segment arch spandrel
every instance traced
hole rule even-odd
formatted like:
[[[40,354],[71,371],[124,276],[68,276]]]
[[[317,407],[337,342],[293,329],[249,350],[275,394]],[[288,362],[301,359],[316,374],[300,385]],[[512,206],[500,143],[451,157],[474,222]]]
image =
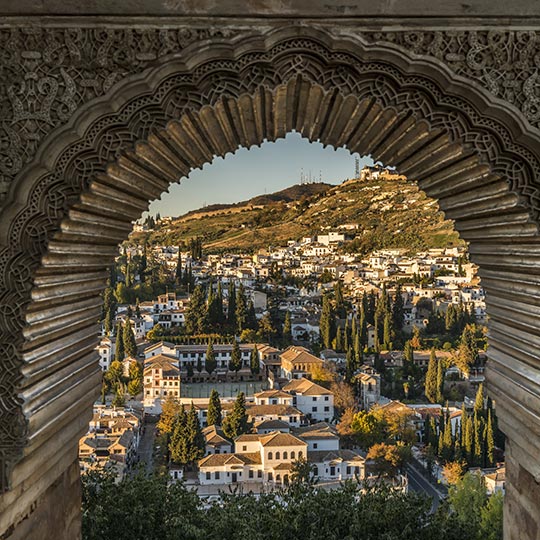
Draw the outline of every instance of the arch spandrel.
[[[531,473],[540,477],[538,466],[531,457],[540,449],[540,429],[534,415],[540,415],[540,388],[535,371],[524,369],[523,355],[528,359],[526,338],[533,322],[540,326],[539,314],[530,309],[531,320],[511,316],[511,311],[521,312],[540,298],[534,262],[538,252],[538,174],[540,170],[536,133],[515,120],[516,112],[435,62],[408,57],[402,50],[350,38],[338,39],[325,32],[297,28],[243,41],[189,48],[189,60],[175,56],[140,75],[129,77],[106,96],[84,107],[69,123],[41,146],[37,161],[26,169],[11,194],[12,205],[0,218],[5,234],[0,259],[0,346],[7,394],[0,404],[0,449],[4,449],[4,489],[12,489],[3,498],[7,519],[14,516],[12,493],[29,505],[38,491],[24,492],[23,484],[32,474],[48,478],[56,463],[52,458],[44,465],[42,456],[64,457],[67,441],[74,443],[83,430],[100,378],[94,351],[101,292],[118,243],[128,236],[131,224],[168,185],[217,156],[269,140],[274,141],[293,129],[309,139],[370,154],[416,179],[428,195],[435,197],[465,239],[471,241],[471,256],[480,262],[480,272],[493,309],[490,340],[493,349],[490,388],[499,405],[501,424]],[[532,430],[538,439],[526,440],[524,428]],[[508,312],[496,308],[505,300],[511,306]],[[529,411],[521,414],[521,396]],[[500,268],[501,252],[506,266]]]

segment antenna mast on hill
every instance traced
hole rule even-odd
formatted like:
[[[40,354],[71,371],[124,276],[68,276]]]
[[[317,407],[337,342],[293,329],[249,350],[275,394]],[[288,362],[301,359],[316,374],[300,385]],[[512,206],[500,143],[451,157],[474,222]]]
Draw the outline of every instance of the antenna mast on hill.
[[[301,168],[300,179],[300,185],[302,185],[304,181],[304,175],[303,168]]]
[[[359,178],[360,176],[360,162],[358,157],[355,157],[355,178]]]
[[[320,170],[319,175],[319,183],[322,183],[322,170]]]

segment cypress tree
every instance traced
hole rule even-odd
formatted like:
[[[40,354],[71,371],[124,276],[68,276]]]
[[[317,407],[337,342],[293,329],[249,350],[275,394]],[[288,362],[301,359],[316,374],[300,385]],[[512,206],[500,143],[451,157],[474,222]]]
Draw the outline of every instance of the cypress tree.
[[[357,333],[355,338],[354,347],[354,356],[355,366],[357,367],[361,365],[362,361],[363,348],[362,345],[360,333]]]
[[[481,466],[482,462],[483,448],[482,449],[483,441],[483,436],[482,421],[480,417],[475,413],[473,423],[473,458],[472,458],[474,466]]]
[[[199,373],[201,373],[203,368],[201,356],[200,358],[200,354],[197,359],[197,361],[196,368]]]
[[[454,443],[452,435],[452,428],[450,419],[448,416],[444,431],[443,440],[443,447],[441,453],[441,457],[445,462],[452,461],[453,457],[453,443]]]
[[[401,334],[403,328],[404,318],[404,305],[402,293],[402,289],[401,284],[398,284],[392,310],[392,321],[394,334],[397,335]]]
[[[495,449],[494,432],[491,411],[488,411],[485,440],[486,457],[485,464],[486,467],[491,467],[494,465],[495,461],[494,451]]]
[[[221,280],[218,281],[216,297],[217,299],[217,303],[218,323],[222,326],[225,322],[224,313],[223,296],[223,292]]]
[[[436,394],[436,402],[442,403],[443,399],[444,379],[444,373],[443,364],[440,359],[437,363],[437,371]]]
[[[288,310],[285,315],[285,319],[283,327],[283,341],[285,346],[291,345],[292,341],[292,326],[290,313]]]
[[[129,318],[125,323],[123,330],[123,334],[122,339],[124,348],[124,352],[126,357],[131,357],[136,358],[137,351],[137,347],[134,334],[131,327]]]
[[[180,246],[178,246],[178,256],[176,268],[175,273],[175,282],[178,287],[182,284],[183,280],[182,266],[182,262]]]
[[[436,353],[434,348],[432,348],[428,365],[425,382],[425,394],[428,399],[431,403],[436,403],[438,395],[437,394],[437,370],[438,370]]]
[[[438,451],[438,446],[437,425],[434,416],[430,416],[429,421],[429,432],[430,438],[429,443],[435,451]]]
[[[335,344],[335,351],[338,352],[343,352],[343,332],[341,328],[338,328],[336,333]]]
[[[115,360],[120,362],[124,360],[125,356],[124,346],[123,333],[123,325],[119,322],[116,328],[116,339]]]
[[[246,324],[246,328],[253,330],[256,330],[258,326],[258,321],[256,315],[254,304],[252,299],[250,299],[248,303],[247,315]]]
[[[410,373],[411,375],[414,362],[414,350],[410,340],[406,340],[403,353],[403,375],[405,379]]]
[[[235,310],[236,332],[239,336],[246,327],[246,324],[248,316],[247,304],[242,283],[241,282],[236,294],[236,306]]]
[[[384,318],[383,338],[384,348],[389,351],[392,347],[393,337],[392,316],[390,312],[387,312]]]
[[[473,465],[474,458],[473,453],[474,438],[473,431],[472,421],[471,417],[467,415],[465,420],[463,432],[463,442],[462,446],[469,466]]]
[[[255,375],[259,373],[260,369],[260,364],[258,352],[257,347],[258,346],[254,345],[250,355],[250,369],[252,374]]]
[[[350,382],[352,378],[356,368],[354,356],[352,348],[351,347],[347,350],[346,357],[346,380]]]
[[[335,336],[335,319],[333,309],[328,295],[323,295],[322,306],[320,321],[320,331],[321,341],[325,349],[332,347],[332,342]]]
[[[189,305],[185,315],[185,321],[186,329],[189,334],[195,334],[202,333],[204,330],[206,315],[206,297],[204,289],[201,285],[197,285],[190,296]]]
[[[187,416],[187,420],[184,433],[186,453],[185,459],[186,457],[185,463],[193,463],[202,458],[205,452],[205,440],[201,428],[197,412],[193,404],[192,404],[189,412]]]
[[[213,346],[213,342],[210,340],[207,347],[205,364],[205,368],[208,374],[210,374],[217,368],[217,363],[215,358],[215,354]]]
[[[235,339],[233,343],[233,346],[231,354],[231,359],[229,365],[229,370],[237,373],[242,367],[242,363],[241,352],[238,341]]]
[[[185,431],[186,432],[187,416],[183,405],[180,411],[174,418],[172,425],[172,433],[169,445],[169,449],[172,461],[179,464],[187,464],[186,455],[187,457]]]
[[[473,412],[478,415],[483,415],[484,407],[484,400],[483,383],[480,383],[480,384],[477,390]]]
[[[221,402],[217,390],[212,389],[210,396],[207,417],[207,425],[221,425],[222,421],[222,415]]]
[[[236,327],[236,289],[234,283],[230,280],[228,290],[228,306],[227,321],[230,327],[234,330]]]
[[[245,396],[243,392],[240,392],[237,397],[232,410],[224,419],[222,425],[224,434],[230,439],[234,439],[240,435],[248,432],[251,426],[248,420],[248,416],[246,410]]]

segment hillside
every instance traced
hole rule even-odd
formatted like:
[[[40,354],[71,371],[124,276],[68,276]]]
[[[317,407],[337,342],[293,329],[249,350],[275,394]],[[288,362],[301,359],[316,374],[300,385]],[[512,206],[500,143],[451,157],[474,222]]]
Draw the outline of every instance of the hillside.
[[[177,244],[201,235],[206,252],[228,250],[254,250],[271,246],[285,245],[288,240],[316,234],[345,225],[356,224],[355,239],[346,246],[347,250],[365,252],[380,248],[400,247],[414,250],[457,245],[460,241],[451,221],[445,220],[435,201],[427,197],[414,183],[382,176],[375,180],[349,180],[337,186],[322,184],[297,185],[277,193],[256,197],[248,201],[231,205],[216,205],[195,211],[180,217],[165,228],[151,233],[140,233],[132,235],[132,240],[139,240],[141,235],[147,235],[150,243]]]

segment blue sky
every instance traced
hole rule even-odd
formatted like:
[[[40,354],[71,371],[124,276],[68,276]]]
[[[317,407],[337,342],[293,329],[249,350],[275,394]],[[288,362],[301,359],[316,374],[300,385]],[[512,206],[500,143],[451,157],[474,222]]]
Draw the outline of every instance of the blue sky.
[[[342,148],[335,150],[331,147],[323,148],[321,143],[311,143],[296,133],[289,133],[286,138],[273,143],[267,143],[249,150],[242,148],[233,155],[229,154],[224,158],[215,158],[213,162],[205,165],[202,170],[195,170],[179,184],[171,185],[169,192],[162,195],[161,200],[152,202],[149,213],[176,216],[203,206],[216,203],[235,203],[261,194],[274,192],[299,183],[302,170],[307,178],[311,170],[312,180],[319,181],[320,174],[323,182],[336,184],[354,176],[354,155]],[[371,158],[365,157],[360,160],[360,167],[366,164],[372,164]]]

